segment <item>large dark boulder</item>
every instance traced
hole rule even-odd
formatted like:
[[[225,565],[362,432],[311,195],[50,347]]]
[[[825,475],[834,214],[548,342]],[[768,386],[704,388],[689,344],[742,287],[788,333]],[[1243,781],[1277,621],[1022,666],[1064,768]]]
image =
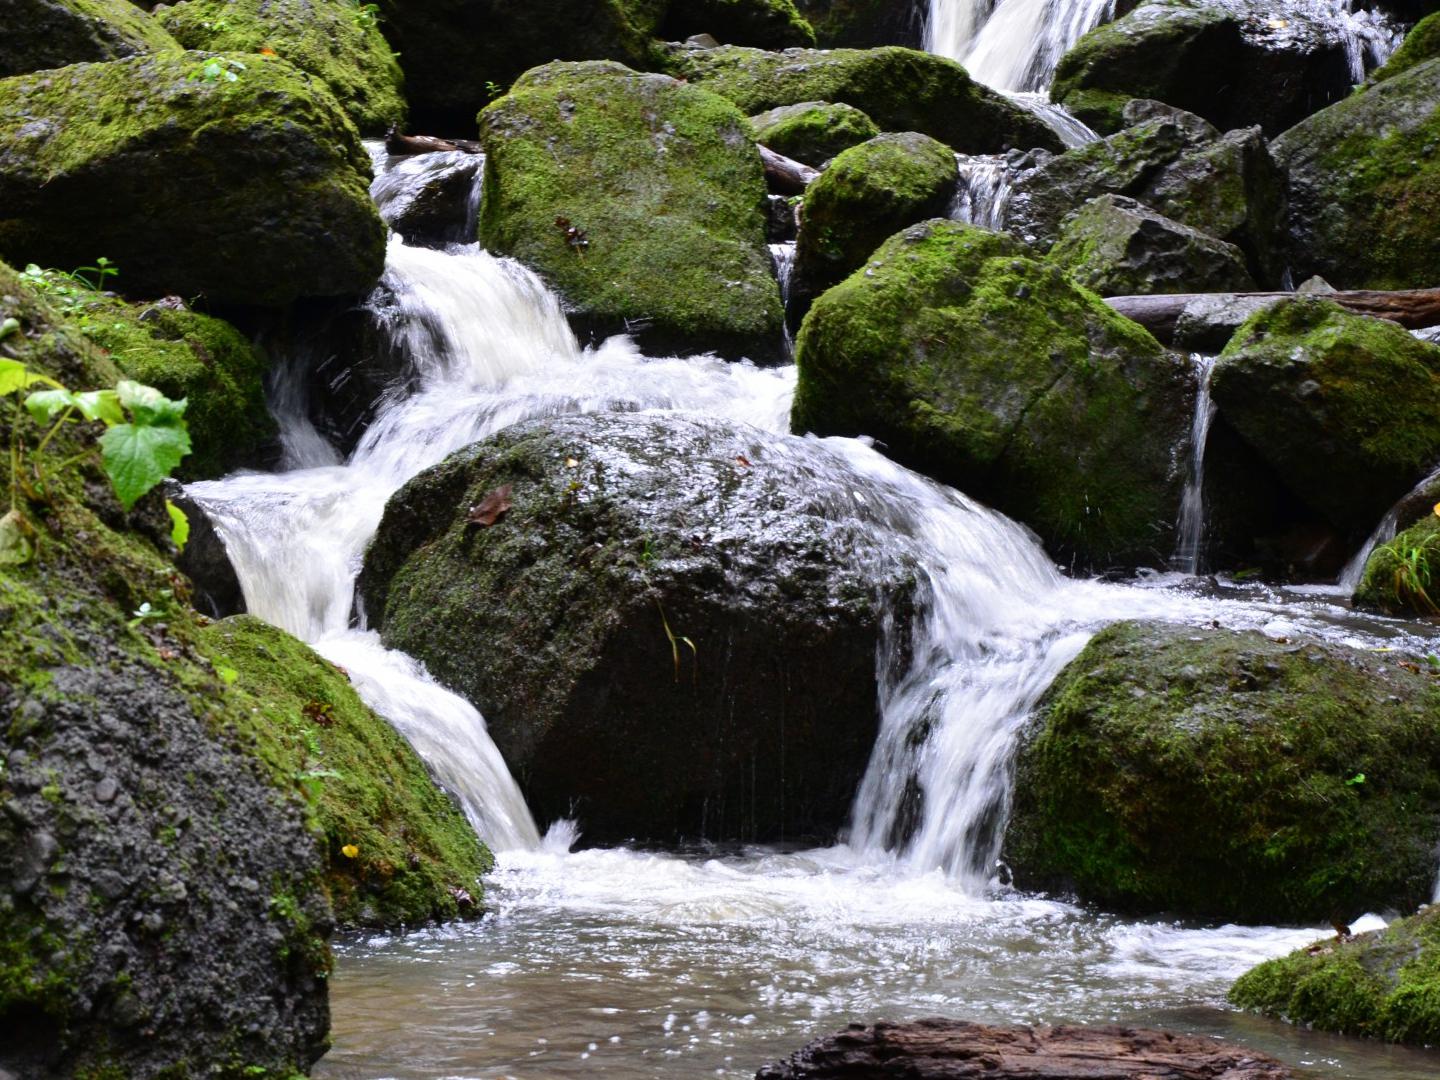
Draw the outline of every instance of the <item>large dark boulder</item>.
[[[632,331],[650,352],[714,352],[763,360],[783,357],[782,309],[766,242],[765,184],[761,162],[745,116],[724,98],[661,74],[641,74],[613,63],[551,64],[528,72],[508,95],[484,110],[480,130],[487,153],[480,223],[481,241],[494,253],[514,256],[544,276],[584,325],[604,333]]]
[[[1431,287],[1440,281],[1440,155],[1434,151],[1440,140],[1440,57],[1419,63],[1328,108],[1290,129],[1274,142],[1274,155],[1288,174],[1288,256],[1298,280],[1318,273],[1337,288],[1397,289]]]
[[[0,78],[84,62],[112,60],[158,52],[177,51],[181,47],[162,26],[129,0],[8,0],[5,15],[5,32],[0,37]]]
[[[884,130],[922,132],[963,153],[998,153],[1009,148],[1061,148],[1059,137],[1035,115],[971,79],[961,66],[944,58],[905,48],[764,51],[737,47],[709,48],[670,46],[665,65],[674,74],[734,101],[742,110],[751,115],[780,106],[816,100],[847,103],[863,111]]]
[[[772,49],[814,46],[816,33],[798,10],[793,0],[669,0],[658,33],[667,40],[682,40],[696,34],[707,33],[721,43]]]
[[[1440,458],[1440,347],[1419,340],[1393,323],[1352,314],[1320,296],[1283,300],[1252,317],[1236,333],[1217,362],[1211,389],[1221,415],[1302,500],[1357,542]]]
[[[1169,354],[1142,328],[1120,316],[1006,235],[948,221],[930,221],[898,233],[873,254],[864,268],[816,300],[796,343],[799,381],[791,419],[796,432],[874,436],[898,460],[996,507],[1038,531],[1053,556],[1099,567],[1162,563],[1168,554],[1181,491],[1174,450],[1187,438],[1194,390],[1188,366]]]
[[[797,5],[814,28],[818,45],[822,48],[871,48],[888,45],[923,48],[926,3],[922,0],[796,0]]]
[[[0,81],[0,258],[68,270],[108,256],[121,270],[113,285],[135,296],[204,295],[213,302],[279,306],[300,297],[365,293],[379,276],[384,262],[384,228],[366,192],[371,165],[354,127],[324,87],[283,60],[252,54],[222,56],[188,51],[71,67]]]
[[[1149,0],[1127,15],[1088,33],[1060,60],[1052,88],[1053,99],[1100,123],[1113,102],[1130,98],[1153,98],[1196,113],[1225,129],[1257,125],[1272,136],[1347,94],[1353,81],[1345,41],[1331,15],[1288,3],[1278,12],[1274,4],[1248,0],[1209,4],[1201,0]]]
[[[607,414],[526,422],[455,454],[396,492],[367,555],[360,586],[366,611],[386,643],[420,658],[434,675],[477,705],[539,819],[576,816],[587,839],[599,843],[693,837],[766,840],[833,837],[845,818],[875,737],[877,712],[876,651],[891,611],[902,629],[914,579],[904,540],[870,518],[887,513],[887,498],[821,446],[739,425],[687,415]],[[502,497],[512,508],[486,526]]]
[[[1065,889],[1108,908],[1243,922],[1349,922],[1365,911],[1411,908],[1430,898],[1435,872],[1435,838],[1440,828],[1440,683],[1405,657],[1300,640],[1272,640],[1257,633],[1123,622],[1098,634],[1061,674],[1039,705],[1018,754],[1014,806],[1003,853],[1021,887]]]

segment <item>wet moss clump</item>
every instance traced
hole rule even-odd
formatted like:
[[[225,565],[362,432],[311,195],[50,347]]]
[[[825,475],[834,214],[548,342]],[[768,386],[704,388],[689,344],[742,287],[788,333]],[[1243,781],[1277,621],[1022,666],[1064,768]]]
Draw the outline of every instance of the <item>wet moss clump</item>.
[[[1362,578],[1354,597],[1355,606],[1397,615],[1414,614],[1425,616],[1440,616],[1440,516],[1431,514],[1403,531],[1392,540],[1378,547],[1367,560]]]
[[[1228,997],[1233,1004],[1319,1030],[1402,1043],[1433,1045],[1440,1043],[1440,906],[1431,906],[1382,930],[1363,933],[1347,940],[1329,940],[1264,963],[1243,975],[1232,987]]]
[[[793,105],[778,107],[752,117],[751,121],[758,142],[779,153],[817,168],[841,152],[881,134],[878,126],[860,110],[843,103],[804,102]]]
[[[1365,911],[1412,908],[1429,897],[1434,875],[1434,839],[1440,825],[1440,679],[1403,654],[1378,654],[1310,641],[1274,641],[1257,633],[1126,622],[1098,633],[1045,694],[1018,751],[1014,809],[1003,849],[1021,887],[1063,890],[1115,910],[1252,923],[1349,922]]]
[[[1440,11],[1422,18],[1409,32],[1400,47],[1392,54],[1385,64],[1372,73],[1370,77],[1371,82],[1379,82],[1403,73],[1423,62],[1440,56]]]

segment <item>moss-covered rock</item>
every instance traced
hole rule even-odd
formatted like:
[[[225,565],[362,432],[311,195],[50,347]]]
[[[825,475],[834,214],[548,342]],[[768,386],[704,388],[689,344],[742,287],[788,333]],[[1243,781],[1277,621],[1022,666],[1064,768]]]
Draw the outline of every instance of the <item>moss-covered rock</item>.
[[[804,102],[775,108],[750,118],[757,141],[778,153],[818,168],[842,151],[880,135],[880,128],[862,111],[844,103]]]
[[[861,267],[880,243],[905,226],[943,214],[955,195],[957,172],[955,155],[946,146],[918,132],[886,133],[841,153],[805,191],[796,257],[792,297],[804,304]]]
[[[1188,431],[1193,393],[1189,370],[1137,325],[1118,316],[1093,294],[1073,286],[1059,269],[1030,258],[1021,244],[1006,236],[946,220],[914,226],[888,240],[861,270],[819,298],[806,318],[796,344],[799,379],[792,416],[793,430],[828,435],[872,435],[898,460],[989,503],[1036,530],[1056,557],[1099,567],[1160,563],[1167,556],[1180,493],[1172,452]]]
[[[264,48],[321,80],[363,134],[379,134],[404,122],[406,110],[400,65],[380,31],[377,19],[354,0],[186,0],[160,12],[159,20],[184,48],[227,53],[258,53]]]
[[[1282,301],[1248,319],[1217,360],[1211,389],[1220,413],[1302,500],[1357,540],[1364,537],[1397,499],[1406,493],[1440,457],[1440,414],[1433,404],[1440,399],[1440,347],[1418,340],[1393,323],[1351,314],[1321,297],[1301,297]]]
[[[523,71],[554,60],[615,60],[637,67],[647,66],[653,36],[666,6],[665,0],[442,0],[379,0],[382,30],[392,44],[404,70],[406,91],[415,123],[438,134],[472,136],[474,115],[486,104],[503,94]]]
[[[876,650],[890,619],[903,635],[916,572],[904,539],[878,520],[896,511],[880,489],[822,446],[719,420],[684,414],[600,414],[526,422],[465,449],[410,481],[392,498],[366,558],[360,586],[367,612],[387,643],[421,659],[436,678],[476,703],[538,818],[576,817],[587,841],[710,839],[829,839],[843,823],[876,735]],[[466,508],[507,491],[511,510],[491,527],[468,523]]]
[[[1440,1042],[1440,905],[1431,905],[1412,917],[1395,921],[1385,929],[1367,932],[1342,941],[1332,938],[1259,965],[1238,979],[1228,994],[1233,1004],[1318,1030],[1404,1043],[1434,1045]]]
[[[1284,202],[1284,180],[1257,129],[1233,131],[1222,135],[1197,116],[1146,102],[1133,102],[1126,112],[1140,121],[1111,137],[1043,160],[1014,178],[1007,227],[1031,243],[1046,246],[1056,241],[1065,218],[1080,204],[1104,194],[1122,195],[1138,200],[1173,220],[1240,247],[1246,254],[1248,268],[1262,284],[1277,284],[1283,265],[1279,252]]]
[[[255,753],[275,775],[305,791],[314,826],[321,835],[325,859],[324,884],[340,925],[396,926],[477,913],[478,878],[494,864],[458,807],[437,788],[414,751],[392,727],[364,705],[342,672],[289,634],[250,616],[236,616],[208,626],[199,634],[198,649],[219,669],[234,673],[230,692],[240,698],[246,727],[255,740]]]
[[[1079,284],[1103,296],[1137,294],[1244,291],[1255,289],[1241,249],[1167,218],[1132,199],[1107,194],[1086,202],[1062,227],[1060,237],[1048,256]]]
[[[771,49],[814,46],[815,31],[797,9],[793,0],[669,0],[659,33],[668,40],[682,40],[696,34],[707,33],[721,43]]]
[[[253,55],[186,52],[82,65],[0,81],[0,258],[68,270],[106,255],[120,268],[115,285],[131,296],[181,295],[237,304],[280,305],[297,298],[366,292],[384,268],[384,228],[368,196],[369,160],[353,126],[324,87],[283,60]]]
[[[124,513],[99,470],[90,424],[65,430],[44,450],[52,463],[86,450],[90,456],[48,476],[45,500],[17,499],[39,543],[33,561],[0,566],[0,803],[0,1019],[0,1070],[19,1076],[289,1076],[306,1070],[327,1046],[330,911],[321,884],[321,856],[293,781],[280,782],[246,745],[251,700],[230,689],[197,648],[197,623],[184,604],[184,583],[167,559],[169,524],[158,492]],[[20,324],[0,342],[0,357],[22,360],[76,388],[112,385],[120,371],[42,296],[6,271],[0,273],[0,317]],[[37,453],[39,426],[21,417],[20,441],[27,455]],[[0,409],[0,438],[9,446],[14,412]],[[162,617],[133,618],[143,602]]]
[[[1040,704],[1018,754],[1014,808],[1003,851],[1021,887],[1066,889],[1109,908],[1244,922],[1350,921],[1365,911],[1413,907],[1430,896],[1440,807],[1440,681],[1397,656],[1311,642],[1270,640],[1257,633],[1123,622],[1102,632],[1066,667]]]
[[[1392,540],[1376,548],[1365,564],[1363,575],[1354,597],[1356,606],[1394,614],[1418,614],[1428,616],[1440,615],[1440,518],[1432,513],[1402,531]]]
[[[1059,137],[1033,114],[972,80],[959,64],[907,48],[765,51],[737,47],[707,48],[672,46],[666,56],[667,70],[732,100],[749,115],[779,106],[818,100],[846,103],[865,112],[885,131],[920,131],[963,153],[995,153],[1010,147],[1060,149]]]
[[[481,113],[482,140],[487,151],[480,230],[482,242],[494,253],[514,256],[543,275],[587,326],[606,332],[636,331],[647,350],[665,352],[711,351],[761,360],[780,358],[782,310],[766,244],[763,170],[745,117],[722,97],[659,74],[640,74],[613,63],[555,63],[529,72],[508,95]]]
[[[164,28],[129,0],[14,0],[6,6],[6,30],[0,37],[0,78],[84,62],[104,61],[157,52],[178,51],[180,46]]]
[[[1272,149],[1288,175],[1289,218],[1289,257],[1298,280],[1318,273],[1337,288],[1403,289],[1433,286],[1440,278],[1440,156],[1434,149],[1440,142],[1440,58],[1424,61],[1308,118],[1277,139]]]
[[[1249,0],[1214,5],[1194,0],[1149,0],[1127,15],[1088,33],[1059,61],[1051,93],[1055,101],[1068,105],[1073,95],[1093,111],[1096,93],[1155,99],[1195,112],[1226,129],[1259,125],[1268,134],[1276,134],[1350,91],[1351,75],[1344,39],[1326,24],[1323,14],[1310,14],[1298,5],[1287,7],[1282,18],[1275,18],[1272,6]]]
[[[844,48],[870,48],[892,45],[923,49],[925,6],[920,0],[796,0],[797,5],[813,26],[819,47],[827,49]]]
[[[1440,56],[1440,10],[1422,19],[1409,31],[1401,45],[1382,66],[1371,74],[1371,81],[1378,82],[1402,73],[1423,62]]]

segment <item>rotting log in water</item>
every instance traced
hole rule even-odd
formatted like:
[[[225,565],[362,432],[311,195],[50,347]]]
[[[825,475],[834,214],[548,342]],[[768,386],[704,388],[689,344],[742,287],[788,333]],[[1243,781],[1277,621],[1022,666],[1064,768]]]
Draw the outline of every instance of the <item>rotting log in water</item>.
[[[901,1076],[922,1080],[1134,1080],[1293,1080],[1295,1073],[1283,1062],[1262,1053],[1206,1037],[1116,1026],[999,1027],[933,1017],[901,1023],[852,1024],[845,1030],[816,1040],[784,1061],[770,1063],[757,1071],[756,1080],[838,1080],[863,1077]]]
[[[1244,293],[1199,293],[1160,295],[1130,295],[1105,298],[1105,302],[1121,314],[1145,327],[1164,344],[1173,343],[1178,321],[1192,303],[1202,302],[1212,304],[1251,302],[1257,304],[1298,295],[1290,292],[1248,292]],[[1316,294],[1354,313],[1394,321],[1410,330],[1440,325],[1440,288],[1397,291],[1351,290]]]
[[[770,188],[774,193],[784,195],[794,195],[803,194],[808,184],[820,175],[819,171],[798,161],[777,153],[762,145],[757,144],[764,168],[765,177]]]
[[[480,144],[472,140],[449,140],[431,136],[417,135],[403,135],[393,128],[387,132],[385,139],[385,149],[388,154],[396,157],[438,152],[459,152],[477,154],[482,153]]]

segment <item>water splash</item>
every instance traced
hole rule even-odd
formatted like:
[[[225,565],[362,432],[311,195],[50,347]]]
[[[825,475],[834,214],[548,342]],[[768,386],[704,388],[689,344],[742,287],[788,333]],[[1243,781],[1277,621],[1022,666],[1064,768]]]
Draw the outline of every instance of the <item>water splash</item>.
[[[1116,0],[931,0],[926,35],[926,50],[961,62],[975,79],[995,89],[1005,91],[1042,91],[1048,88],[1060,59],[1085,33],[1113,17]]]
[[[1205,525],[1205,512],[1203,492],[1204,478],[1204,460],[1209,431],[1215,414],[1215,403],[1211,393],[1211,383],[1217,357],[1193,353],[1191,359],[1196,371],[1196,400],[1190,440],[1191,455],[1177,525],[1177,543],[1170,565],[1176,570],[1191,576],[1200,572]]]
[[[1003,229],[1011,196],[1013,171],[1003,155],[964,155],[956,154],[958,176],[956,192],[947,216],[954,220],[997,231]]]

